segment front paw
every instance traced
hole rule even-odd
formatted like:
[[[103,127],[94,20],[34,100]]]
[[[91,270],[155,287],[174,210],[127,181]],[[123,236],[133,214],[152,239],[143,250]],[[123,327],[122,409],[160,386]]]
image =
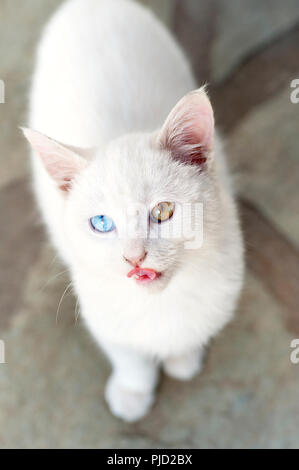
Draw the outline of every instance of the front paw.
[[[122,385],[113,373],[108,380],[105,393],[105,398],[111,411],[115,416],[128,422],[133,422],[139,420],[147,414],[153,403],[154,399],[154,394],[151,392],[141,392],[130,390]]]
[[[201,372],[203,359],[203,351],[202,350],[198,351],[194,351],[188,354],[182,356],[176,357],[171,357],[165,360],[163,365],[165,373],[170,376],[178,380],[187,381],[192,379]]]

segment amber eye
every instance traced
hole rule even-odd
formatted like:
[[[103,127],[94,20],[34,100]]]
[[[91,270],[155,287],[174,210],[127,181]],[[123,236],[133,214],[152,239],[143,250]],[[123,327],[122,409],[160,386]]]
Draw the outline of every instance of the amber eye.
[[[151,211],[151,220],[156,223],[161,223],[170,219],[173,215],[175,207],[175,204],[171,202],[159,202]]]

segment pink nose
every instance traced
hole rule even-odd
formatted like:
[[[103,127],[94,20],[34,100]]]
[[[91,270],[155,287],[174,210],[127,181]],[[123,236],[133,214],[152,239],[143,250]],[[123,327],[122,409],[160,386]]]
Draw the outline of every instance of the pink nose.
[[[124,256],[125,261],[127,262],[133,266],[137,266],[143,262],[146,257],[147,253],[146,254],[145,250],[141,256],[140,255],[135,257],[134,256],[130,256],[129,258]]]

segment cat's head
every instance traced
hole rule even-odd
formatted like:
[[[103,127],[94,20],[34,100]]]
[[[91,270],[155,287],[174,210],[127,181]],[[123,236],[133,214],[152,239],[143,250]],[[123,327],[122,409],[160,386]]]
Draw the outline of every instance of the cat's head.
[[[162,128],[152,134],[133,134],[120,137],[101,148],[87,151],[64,145],[32,130],[24,129],[25,135],[40,158],[64,202],[64,219],[57,222],[62,224],[68,249],[72,254],[72,262],[80,264],[100,278],[104,276],[116,281],[135,282],[126,278],[128,274],[142,284],[166,285],[181,264],[185,263],[187,242],[193,235],[198,243],[202,236],[202,206],[211,190],[214,123],[212,108],[204,89],[199,89],[185,96],[172,110]]]

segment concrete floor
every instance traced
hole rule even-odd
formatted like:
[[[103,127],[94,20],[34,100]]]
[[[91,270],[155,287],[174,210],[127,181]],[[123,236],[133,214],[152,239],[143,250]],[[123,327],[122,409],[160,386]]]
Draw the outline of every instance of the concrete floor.
[[[299,106],[290,102],[290,81],[299,77],[298,53],[299,35],[299,5],[297,0],[237,0],[184,0],[144,0],[174,32],[189,56],[200,84],[208,80],[218,124],[224,135],[239,195],[248,253],[248,268],[243,296],[235,319],[211,344],[203,373],[192,382],[184,384],[163,377],[155,407],[147,418],[134,425],[124,424],[110,415],[103,398],[104,385],[109,373],[109,366],[79,321],[75,322],[76,299],[69,293],[64,298],[56,321],[57,307],[67,284],[67,277],[57,262],[40,225],[30,190],[27,148],[17,128],[26,122],[26,100],[34,58],[34,51],[43,23],[62,0],[2,0],[0,7],[0,24],[2,39],[0,46],[0,78],[6,83],[6,104],[0,104],[0,338],[6,345],[6,364],[0,364],[0,448],[144,448],[162,447],[175,448],[298,448],[299,384],[299,366],[290,362],[290,340],[299,337],[299,253],[298,249],[299,231],[298,204],[299,200],[299,169],[298,136]]]

